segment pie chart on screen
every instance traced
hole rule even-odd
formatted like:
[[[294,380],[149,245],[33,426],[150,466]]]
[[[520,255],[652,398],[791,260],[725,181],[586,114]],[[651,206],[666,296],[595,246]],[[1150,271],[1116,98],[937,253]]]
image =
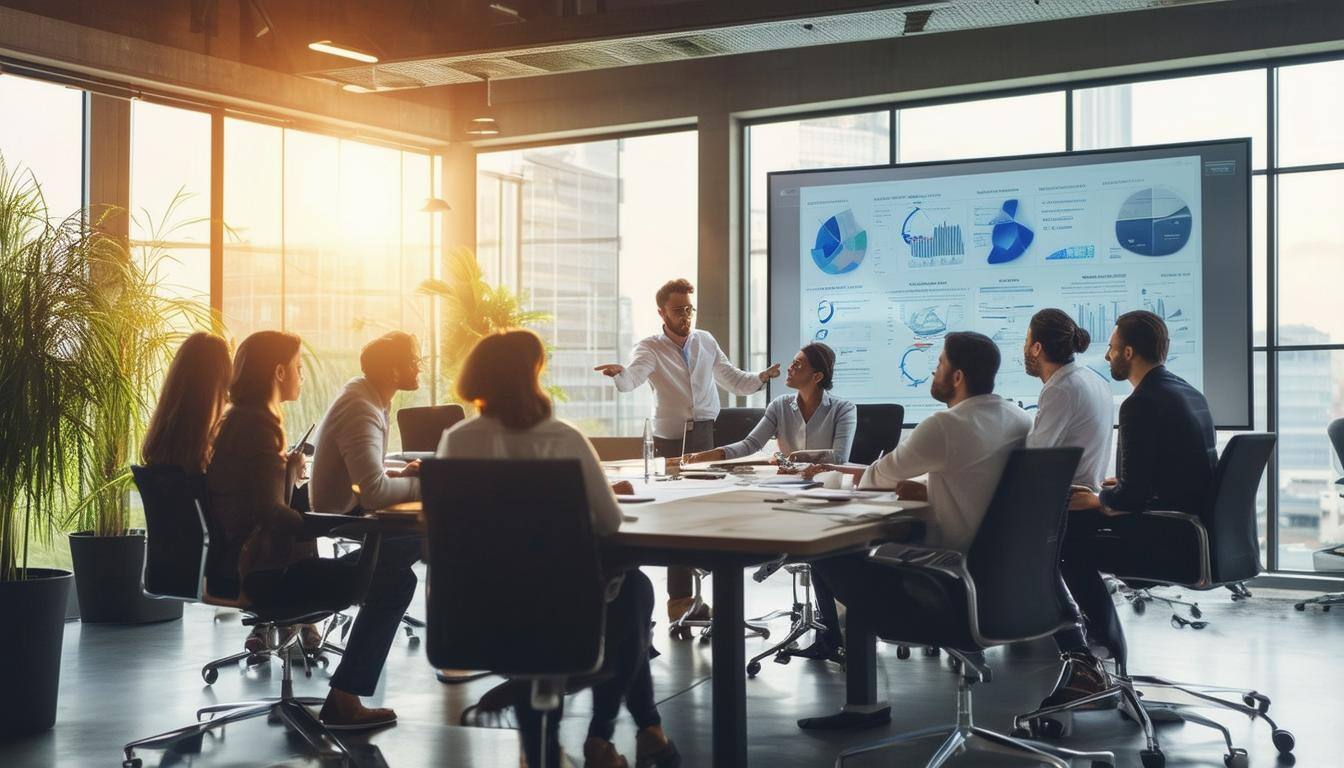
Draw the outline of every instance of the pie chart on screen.
[[[1155,257],[1170,255],[1182,249],[1188,241],[1193,227],[1193,216],[1186,202],[1172,189],[1161,186],[1154,186],[1133,192],[1121,206],[1115,225],[1116,239],[1124,249],[1136,254]]]
[[[859,226],[852,211],[848,209],[826,219],[818,229],[814,245],[810,252],[815,265],[824,273],[835,275],[844,274],[857,269],[862,262],[867,250],[867,232]]]

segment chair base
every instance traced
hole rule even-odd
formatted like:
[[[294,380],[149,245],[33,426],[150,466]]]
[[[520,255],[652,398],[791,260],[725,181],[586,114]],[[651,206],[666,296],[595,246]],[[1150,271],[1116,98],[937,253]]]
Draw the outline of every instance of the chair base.
[[[761,660],[773,655],[776,663],[787,664],[798,651],[796,642],[808,632],[815,632],[819,638],[828,628],[817,619],[817,609],[812,599],[810,566],[806,564],[784,566],[793,577],[793,605],[790,611],[776,611],[751,621],[759,622],[787,616],[791,618],[790,630],[782,640],[749,660],[746,670],[749,677],[755,677],[761,670]],[[801,599],[799,595],[799,586],[803,588]]]
[[[1344,593],[1325,593],[1316,597],[1298,602],[1294,606],[1297,611],[1304,611],[1308,605],[1319,606],[1323,612],[1328,612],[1333,605],[1337,605],[1344,604]]]
[[[690,618],[701,614],[706,605],[702,595],[702,573],[696,569],[693,573],[694,582],[693,601],[690,607],[678,618],[669,624],[669,633],[673,638],[687,640],[691,638],[693,629],[700,628],[699,641],[703,644],[708,644],[712,637],[712,621],[707,619]],[[743,625],[749,636],[758,636],[767,639],[771,636],[768,627],[756,620],[744,620]]]
[[[1072,750],[1003,734],[973,724],[971,688],[974,682],[988,678],[988,669],[978,655],[948,649],[949,655],[961,661],[957,700],[957,722],[953,725],[928,728],[897,735],[842,752],[836,759],[835,766],[841,768],[847,758],[904,745],[935,737],[945,738],[942,744],[926,764],[926,768],[940,768],[955,756],[968,752],[983,752],[1035,761],[1057,768],[1072,768],[1072,760],[1088,760],[1093,768],[1113,768],[1115,762],[1113,753],[1106,751],[1085,752]]]

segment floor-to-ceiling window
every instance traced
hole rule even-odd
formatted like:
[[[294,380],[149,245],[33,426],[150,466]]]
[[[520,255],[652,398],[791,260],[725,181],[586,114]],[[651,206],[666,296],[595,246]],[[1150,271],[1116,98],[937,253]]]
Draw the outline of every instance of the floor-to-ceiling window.
[[[433,272],[429,247],[432,215],[419,210],[430,195],[431,161],[426,154],[228,117],[224,122],[225,179],[223,316],[227,330],[237,340],[258,329],[281,329],[301,335],[306,345],[306,380],[303,397],[287,411],[292,428],[301,431],[320,417],[344,381],[359,374],[358,355],[364,343],[392,329],[416,334],[426,359],[419,391],[398,396],[397,406],[428,404],[434,400],[432,298],[416,289]],[[399,437],[394,428],[391,447],[399,447]]]
[[[211,121],[210,114],[137,100],[131,106],[130,234],[133,254],[139,256],[162,292],[208,305],[210,289],[210,183]]]
[[[83,137],[85,95],[82,91],[42,81],[0,74],[0,116],[0,153],[9,174],[21,168],[39,184],[50,216],[59,219],[78,213],[84,204]]]
[[[487,281],[518,292],[526,309],[548,313],[551,319],[536,328],[550,347],[549,384],[562,391],[555,410],[590,434],[638,434],[651,410],[652,399],[647,385],[629,394],[618,394],[609,380],[593,370],[595,364],[626,362],[636,341],[661,330],[653,295],[666,280],[681,277],[697,280],[696,134],[692,131],[477,154],[477,256]]]
[[[1314,571],[1315,551],[1344,542],[1344,505],[1333,483],[1343,472],[1325,434],[1327,424],[1344,413],[1344,321],[1335,308],[1332,286],[1344,280],[1344,240],[1333,220],[1344,203],[1344,134],[1336,128],[1344,115],[1344,60],[1227,70],[948,103],[897,105],[888,110],[811,119],[753,123],[748,126],[748,315],[749,363],[765,362],[766,261],[764,183],[768,171],[886,162],[889,143],[899,163],[1240,137],[1252,139],[1253,382],[1256,429],[1277,431],[1280,443],[1260,497],[1262,553],[1267,564],[1279,570]],[[838,158],[805,157],[796,137],[809,124],[865,126],[870,153]],[[1223,445],[1233,432],[1218,435]]]

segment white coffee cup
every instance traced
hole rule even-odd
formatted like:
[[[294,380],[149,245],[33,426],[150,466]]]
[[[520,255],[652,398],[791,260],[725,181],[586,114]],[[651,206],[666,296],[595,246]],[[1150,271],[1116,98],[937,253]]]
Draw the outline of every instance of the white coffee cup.
[[[847,474],[837,471],[828,471],[817,474],[813,479],[820,482],[824,488],[834,490],[846,490],[852,488],[853,484],[853,477]]]

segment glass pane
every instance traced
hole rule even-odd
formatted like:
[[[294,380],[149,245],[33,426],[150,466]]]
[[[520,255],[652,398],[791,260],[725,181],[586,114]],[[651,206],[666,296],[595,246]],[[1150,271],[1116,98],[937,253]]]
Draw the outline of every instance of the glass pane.
[[[1325,431],[1330,421],[1344,415],[1341,397],[1344,393],[1344,351],[1298,351],[1278,353],[1279,422],[1277,455],[1279,463],[1279,567],[1284,570],[1315,571],[1313,552],[1344,542],[1344,502],[1335,483],[1342,470]]]
[[[233,338],[238,341],[257,330],[283,328],[281,305],[283,289],[283,153],[284,131],[280,127],[242,120],[225,118],[224,206],[225,240],[223,251],[223,310],[226,327]]]
[[[1277,118],[1278,166],[1288,166],[1344,162],[1344,136],[1339,127],[1344,114],[1344,60],[1284,67],[1278,69],[1278,113]]]
[[[1266,254],[1267,249],[1266,228],[1268,223],[1266,193],[1267,177],[1262,175],[1252,177],[1251,243],[1252,247],[1252,316],[1253,344],[1258,346],[1266,344],[1267,310],[1267,294],[1266,281],[1267,277]]]
[[[758,371],[767,367],[768,246],[766,221],[767,173],[775,171],[882,164],[890,161],[890,112],[877,112],[755,125],[748,127],[749,236],[748,241],[748,370]],[[764,392],[748,398],[748,405],[764,407]]]
[[[1344,284],[1344,236],[1337,224],[1338,212],[1344,208],[1344,171],[1286,174],[1278,177],[1277,197],[1278,237],[1278,335],[1280,344],[1316,344],[1344,341],[1344,313],[1340,313],[1338,299],[1332,287]]]
[[[1266,76],[1263,68],[1244,71],[1143,82],[1077,90],[1074,94],[1074,146],[1078,149],[1102,148],[1250,137],[1252,141],[1252,160],[1254,168],[1264,168],[1266,164]]]
[[[654,136],[478,154],[477,251],[486,279],[519,292],[525,309],[546,312],[552,319],[535,327],[551,347],[548,381],[564,393],[556,403],[557,414],[576,423],[586,434],[639,434],[653,402],[648,386],[622,396],[592,368],[597,364],[626,361],[636,341],[661,329],[652,296],[664,281],[677,277],[697,279],[696,136],[693,131]]]
[[[210,192],[210,115],[136,100],[131,107],[131,237],[136,254],[154,272],[165,294],[209,302]]]
[[[926,107],[897,110],[898,162],[903,163],[1065,151],[1065,96],[1063,91],[1022,96],[978,100]]]
[[[24,119],[0,119],[0,156],[11,174],[20,166],[28,170],[40,186],[51,218],[59,220],[76,213],[83,205],[83,92],[71,88],[9,75],[0,75],[0,115],[22,115]]]

